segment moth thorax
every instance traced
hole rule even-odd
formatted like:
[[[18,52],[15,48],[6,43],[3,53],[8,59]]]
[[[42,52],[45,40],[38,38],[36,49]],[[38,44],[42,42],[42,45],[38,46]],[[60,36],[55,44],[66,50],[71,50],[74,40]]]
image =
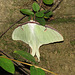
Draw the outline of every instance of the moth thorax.
[[[28,25],[32,33],[34,32],[34,28],[36,24],[34,23],[28,23]]]

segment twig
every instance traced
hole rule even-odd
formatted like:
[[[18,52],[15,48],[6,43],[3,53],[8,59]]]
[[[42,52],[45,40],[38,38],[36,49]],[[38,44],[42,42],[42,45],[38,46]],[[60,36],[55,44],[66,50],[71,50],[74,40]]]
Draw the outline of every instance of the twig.
[[[52,11],[56,10],[56,7],[57,9],[63,0],[61,0],[53,10],[52,8]]]
[[[11,28],[17,23],[21,21],[22,19],[26,17],[26,15],[24,16],[16,22],[9,27],[5,32],[0,35],[0,38]]]
[[[56,0],[54,4],[53,3],[52,7],[49,8],[45,13],[46,13],[50,12],[52,8],[58,1],[59,0]]]
[[[58,0],[56,0],[56,2],[53,4],[53,6],[51,7],[45,12],[44,13],[47,13],[51,11],[55,11],[57,7],[57,9],[60,4],[63,0],[60,1],[56,6],[54,9],[51,8],[58,2]],[[51,9],[52,9],[52,10]]]

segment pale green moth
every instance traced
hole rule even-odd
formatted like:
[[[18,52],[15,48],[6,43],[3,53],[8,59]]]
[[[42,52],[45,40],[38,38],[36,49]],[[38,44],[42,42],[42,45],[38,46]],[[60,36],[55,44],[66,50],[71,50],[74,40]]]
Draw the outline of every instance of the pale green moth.
[[[53,29],[48,27],[43,26],[38,24],[34,21],[30,20],[32,21],[30,21],[27,23],[18,27],[13,31],[12,38],[14,40],[20,40],[28,44],[29,44],[30,48],[31,46],[32,51],[31,55],[32,54],[33,57],[36,53],[36,55],[38,59],[38,63],[40,60],[40,58],[39,47],[44,44],[47,44],[56,42],[63,41],[63,39],[62,35]]]

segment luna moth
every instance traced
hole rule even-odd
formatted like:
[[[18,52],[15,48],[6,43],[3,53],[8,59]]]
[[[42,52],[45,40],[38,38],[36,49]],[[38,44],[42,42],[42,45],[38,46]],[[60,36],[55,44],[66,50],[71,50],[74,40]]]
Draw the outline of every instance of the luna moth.
[[[32,51],[31,55],[32,53],[32,56],[36,55],[38,59],[38,63],[40,60],[40,58],[39,47],[44,44],[47,44],[56,42],[63,41],[63,39],[62,35],[55,30],[49,27],[45,26],[39,25],[40,24],[32,20],[30,20],[30,21],[26,23],[23,25],[19,26],[13,31],[12,35],[12,39],[15,40],[20,40],[26,43],[31,47]]]

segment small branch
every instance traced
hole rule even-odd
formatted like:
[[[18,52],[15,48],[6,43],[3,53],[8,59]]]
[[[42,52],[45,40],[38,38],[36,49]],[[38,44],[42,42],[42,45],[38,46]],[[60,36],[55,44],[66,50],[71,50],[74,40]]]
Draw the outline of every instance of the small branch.
[[[57,9],[63,0],[61,0],[53,10],[52,8],[52,11],[56,10],[56,7]]]
[[[26,17],[26,15],[24,16],[16,22],[9,27],[5,32],[0,35],[0,38],[11,28],[17,23],[21,21],[22,19]]]
[[[51,8],[49,8],[45,13],[48,13],[49,11],[55,11],[56,9],[57,8],[58,8],[60,4],[63,0],[62,0],[58,3],[54,9],[53,10],[52,7],[59,1],[57,0],[56,1]],[[51,9],[52,9],[52,10],[51,10]]]

